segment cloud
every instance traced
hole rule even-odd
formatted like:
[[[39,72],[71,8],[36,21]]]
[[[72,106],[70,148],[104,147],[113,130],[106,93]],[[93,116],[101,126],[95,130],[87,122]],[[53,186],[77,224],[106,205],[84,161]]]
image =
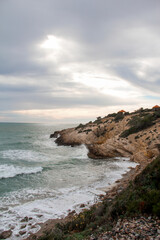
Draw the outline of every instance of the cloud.
[[[11,0],[0,1],[0,103],[0,111],[24,111],[52,109],[70,109],[77,108],[82,109],[86,107],[89,113],[91,107],[99,108],[120,106],[126,104],[131,106],[143,103],[147,105],[151,101],[145,96],[151,96],[155,103],[160,90],[160,73],[159,69],[160,59],[160,46],[159,42],[160,36],[159,27],[160,21],[159,10],[160,4],[159,0],[149,1],[151,0],[133,1],[129,0],[117,1],[102,0],[99,2],[95,0],[82,1],[74,0],[48,0],[44,1],[40,0],[31,1]]]

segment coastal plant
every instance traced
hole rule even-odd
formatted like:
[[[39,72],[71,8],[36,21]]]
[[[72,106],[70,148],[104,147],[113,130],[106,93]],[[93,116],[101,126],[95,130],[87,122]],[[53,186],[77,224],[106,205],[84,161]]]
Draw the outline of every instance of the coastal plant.
[[[117,114],[114,119],[116,123],[117,122],[118,122],[124,118],[124,114],[121,112],[117,113]]]
[[[132,126],[130,128],[126,130],[121,133],[120,137],[126,137],[130,135],[131,134],[136,133],[149,127],[153,125],[155,120],[158,118],[153,114],[148,114],[142,117],[138,116],[136,116],[132,117],[130,121],[128,122],[128,125]]]
[[[80,123],[75,129],[76,130],[80,128],[84,128],[86,126]]]
[[[112,114],[108,114],[107,117],[116,117],[117,113],[110,113]]]

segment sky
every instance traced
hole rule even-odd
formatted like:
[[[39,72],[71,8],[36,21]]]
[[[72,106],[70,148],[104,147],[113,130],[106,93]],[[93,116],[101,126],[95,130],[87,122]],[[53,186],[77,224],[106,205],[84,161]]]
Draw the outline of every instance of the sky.
[[[133,111],[141,107],[150,108],[156,104],[160,104],[160,0],[154,0],[33,0],[0,0],[0,122],[49,122],[58,123],[85,122],[120,110]]]

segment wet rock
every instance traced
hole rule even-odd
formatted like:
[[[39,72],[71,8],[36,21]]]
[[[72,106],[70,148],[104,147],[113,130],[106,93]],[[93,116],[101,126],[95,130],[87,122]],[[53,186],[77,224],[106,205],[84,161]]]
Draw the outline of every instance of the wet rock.
[[[29,218],[27,216],[25,217],[20,221],[23,222],[28,222]]]
[[[31,228],[31,229],[36,228],[36,225],[32,225]]]
[[[75,214],[77,212],[75,210],[71,211],[68,215],[70,215],[71,216]]]
[[[25,232],[27,231],[20,231],[19,233],[21,236],[27,233]]]
[[[2,231],[4,232],[0,233],[0,239],[5,239],[9,238],[12,234],[12,231],[10,230],[6,230],[8,231]]]
[[[52,134],[50,134],[50,138],[57,138],[59,135],[60,131],[56,131]]]
[[[22,229],[26,227],[26,225],[22,225],[21,228]]]
[[[80,207],[80,208],[84,208],[85,206],[85,204],[81,204]]]

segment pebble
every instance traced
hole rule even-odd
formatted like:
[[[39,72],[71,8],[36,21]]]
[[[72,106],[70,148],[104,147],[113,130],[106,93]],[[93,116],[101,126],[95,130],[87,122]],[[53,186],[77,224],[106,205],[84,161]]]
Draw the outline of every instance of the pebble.
[[[20,231],[19,234],[22,235],[26,234],[26,231]]]
[[[26,225],[22,225],[20,228],[22,229],[26,227]]]
[[[23,222],[28,222],[29,218],[27,216],[25,217],[20,221]]]
[[[111,231],[106,232],[102,234],[98,237],[98,240],[134,240],[138,239],[149,240],[160,240],[160,219],[151,217],[152,216],[146,217],[140,216],[142,217],[138,217],[130,219],[118,219],[117,223],[113,228]],[[90,240],[92,239],[94,238],[90,238]]]

